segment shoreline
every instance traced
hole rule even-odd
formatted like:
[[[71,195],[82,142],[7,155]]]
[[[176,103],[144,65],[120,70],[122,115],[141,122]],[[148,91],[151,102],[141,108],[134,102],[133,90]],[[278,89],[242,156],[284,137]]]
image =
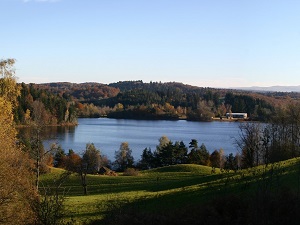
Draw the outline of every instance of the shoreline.
[[[68,127],[77,126],[79,125],[77,121],[76,123],[71,123],[55,124],[43,125],[43,127]],[[33,124],[16,124],[15,127],[18,128],[26,128],[34,126]]]

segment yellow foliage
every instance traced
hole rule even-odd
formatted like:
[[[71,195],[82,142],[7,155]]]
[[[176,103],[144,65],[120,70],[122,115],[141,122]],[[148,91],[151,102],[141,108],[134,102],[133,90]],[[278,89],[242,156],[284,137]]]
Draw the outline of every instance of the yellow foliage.
[[[17,144],[16,134],[17,134],[13,121],[13,108],[16,104],[17,98],[20,93],[20,89],[14,77],[14,71],[12,68],[15,60],[2,60],[0,63],[0,75],[3,75],[0,79],[0,156],[0,224],[4,224],[8,225],[13,224],[33,224],[36,217],[34,209],[36,201],[36,193],[31,179],[31,162],[27,154],[23,152]]]
[[[25,115],[25,121],[28,122],[30,120],[31,116],[31,111],[28,109],[27,108]]]
[[[12,108],[12,104],[0,96],[0,141],[1,145],[0,150],[0,203],[0,224],[31,224],[35,218],[34,207],[36,196],[30,177],[31,177],[30,166],[31,164],[27,154],[22,151],[16,144],[16,131],[13,125]]]
[[[13,126],[13,120],[12,105],[11,103],[4,100],[4,98],[0,97],[0,128],[1,126],[0,133],[1,144],[3,148],[3,145],[7,146],[6,145],[14,143],[15,140],[14,139],[16,135],[16,132]]]
[[[14,65],[15,61],[14,59],[8,59],[6,60],[1,60],[0,63],[0,76],[1,74],[0,81],[0,96],[15,105],[17,104],[17,98],[20,94],[21,88],[17,83],[15,75]]]

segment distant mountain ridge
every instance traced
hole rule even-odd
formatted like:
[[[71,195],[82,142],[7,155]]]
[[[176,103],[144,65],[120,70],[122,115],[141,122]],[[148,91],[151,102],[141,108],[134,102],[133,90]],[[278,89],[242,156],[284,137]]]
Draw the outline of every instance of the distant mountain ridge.
[[[251,91],[266,92],[300,92],[300,85],[296,86],[281,86],[277,85],[279,86],[262,87],[257,86],[247,87],[238,87],[232,88],[230,89],[235,89]]]

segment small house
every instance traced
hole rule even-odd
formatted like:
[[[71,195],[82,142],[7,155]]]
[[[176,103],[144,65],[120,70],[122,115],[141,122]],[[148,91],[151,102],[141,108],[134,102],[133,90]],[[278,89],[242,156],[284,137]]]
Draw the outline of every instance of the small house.
[[[228,119],[232,119],[230,118],[239,119],[247,119],[248,117],[247,113],[226,113],[227,120]]]

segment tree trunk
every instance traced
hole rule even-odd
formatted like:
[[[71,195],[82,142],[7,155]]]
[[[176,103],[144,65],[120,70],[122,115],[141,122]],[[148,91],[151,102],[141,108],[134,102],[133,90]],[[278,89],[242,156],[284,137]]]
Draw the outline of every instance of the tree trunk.
[[[83,194],[86,195],[87,195],[87,188],[86,177],[86,173],[82,172],[81,173],[81,178],[83,190]]]

